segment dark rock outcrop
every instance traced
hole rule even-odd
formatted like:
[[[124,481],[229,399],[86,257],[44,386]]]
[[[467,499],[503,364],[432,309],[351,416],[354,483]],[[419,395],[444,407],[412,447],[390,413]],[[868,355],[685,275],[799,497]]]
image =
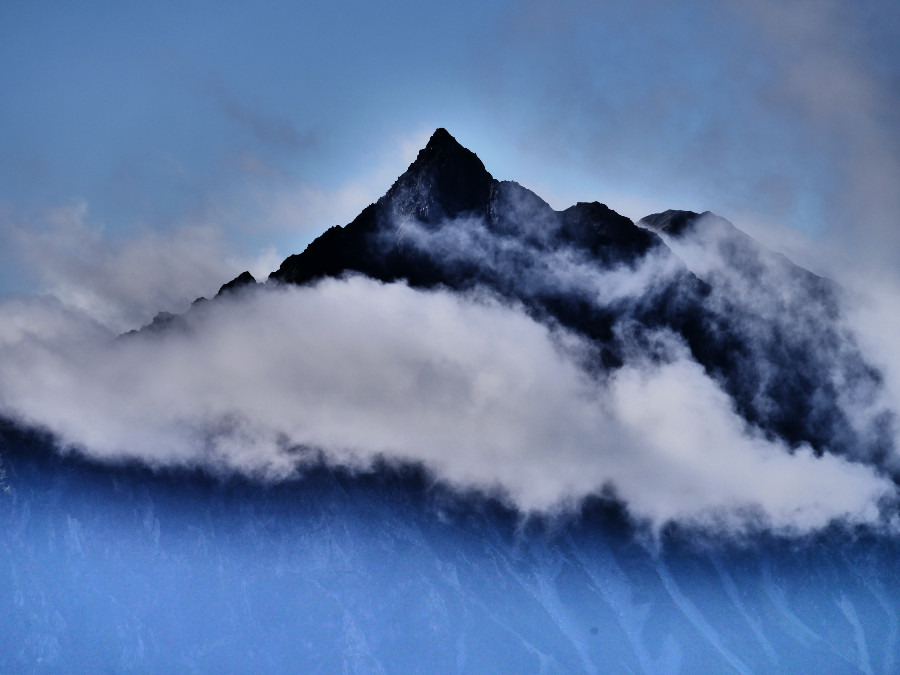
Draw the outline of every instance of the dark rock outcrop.
[[[244,271],[239,276],[232,280],[221,286],[217,294],[218,295],[236,290],[247,286],[257,284],[256,280],[249,271]]]

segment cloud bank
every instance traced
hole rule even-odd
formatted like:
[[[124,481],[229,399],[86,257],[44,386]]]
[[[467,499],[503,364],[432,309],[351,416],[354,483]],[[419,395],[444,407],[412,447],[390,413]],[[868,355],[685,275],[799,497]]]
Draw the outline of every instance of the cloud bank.
[[[733,410],[728,397],[670,334],[656,336],[668,357],[654,363],[633,361],[603,381],[590,376],[580,366],[591,347],[569,333],[534,321],[523,310],[487,296],[420,290],[358,278],[324,281],[313,287],[252,288],[194,309],[176,331],[116,338],[106,327],[56,301],[6,300],[0,308],[0,408],[20,421],[49,429],[65,445],[101,461],[136,459],[154,466],[189,466],[278,480],[299,474],[310,458],[322,456],[330,463],[364,470],[380,460],[421,462],[439,479],[464,490],[473,488],[499,494],[524,511],[551,512],[576,505],[583,497],[613,489],[634,516],[658,527],[672,521],[737,532],[762,527],[798,534],[818,529],[835,520],[876,525],[882,522],[881,506],[895,497],[894,485],[874,467],[829,455],[817,457],[807,448],[791,450],[756,433]]]
[[[7,230],[0,239],[25,263],[32,277],[29,281],[67,307],[120,333],[147,323],[160,311],[181,313],[198,297],[212,297],[224,281],[249,268],[254,275],[264,277],[278,265],[279,258],[272,249],[263,250],[253,257],[234,254],[221,229],[213,226],[185,224],[162,231],[146,230],[127,237],[113,237],[89,217],[87,203],[80,201],[68,206],[44,210],[37,221],[22,220],[2,223]]]

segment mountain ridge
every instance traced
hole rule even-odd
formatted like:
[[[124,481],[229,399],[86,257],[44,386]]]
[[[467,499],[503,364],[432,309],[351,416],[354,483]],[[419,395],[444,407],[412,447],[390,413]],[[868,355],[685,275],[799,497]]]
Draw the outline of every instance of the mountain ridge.
[[[288,256],[261,286],[312,284],[321,279],[360,274],[385,283],[403,282],[418,289],[445,288],[459,293],[479,288],[522,307],[535,319],[585,337],[594,350],[584,366],[599,373],[616,371],[636,349],[649,359],[667,358],[651,349],[660,330],[676,337],[729,396],[738,415],[769,438],[780,438],[793,447],[809,445],[817,452],[882,456],[890,445],[890,413],[862,428],[846,414],[836,381],[850,382],[874,406],[881,383],[877,371],[865,361],[841,321],[838,286],[759,244],[732,224],[711,213],[671,210],[647,216],[636,223],[600,202],[579,202],[558,212],[533,192],[513,181],[495,179],[474,152],[462,146],[447,130],[439,127],[406,170],[377,201],[367,206],[347,225],[330,227],[299,253]],[[222,287],[234,293],[251,284],[244,274]],[[173,317],[162,315],[153,327],[173,325]]]
[[[331,227],[263,284],[246,271],[180,316],[162,313],[135,339],[76,350],[65,360],[74,337],[66,331],[50,362],[42,339],[35,359],[9,371],[28,382],[19,398],[47,425],[24,429],[0,416],[0,645],[0,671],[286,672],[896,672],[900,627],[896,493],[887,482],[890,418],[850,419],[846,410],[875,406],[882,385],[844,325],[839,295],[830,284],[766,249],[717,216],[670,210],[634,223],[599,202],[580,202],[560,212],[514,181],[498,181],[444,130],[440,130],[387,193],[346,225]],[[557,510],[531,511],[515,492],[553,490],[563,484]]]

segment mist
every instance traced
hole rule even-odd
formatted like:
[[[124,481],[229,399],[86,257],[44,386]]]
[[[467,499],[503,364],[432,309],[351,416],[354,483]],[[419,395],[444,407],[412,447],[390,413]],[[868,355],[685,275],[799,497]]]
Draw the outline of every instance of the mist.
[[[630,362],[606,379],[597,379],[581,367],[593,348],[575,335],[531,319],[522,309],[482,293],[462,296],[445,291],[427,291],[355,277],[304,287],[251,288],[199,306],[168,332],[121,336],[56,301],[5,301],[0,309],[4,329],[0,343],[0,403],[5,414],[22,423],[50,431],[63,449],[108,463],[134,459],[153,467],[193,467],[219,474],[241,473],[266,482],[296,477],[314,460],[365,472],[381,461],[422,464],[438,480],[465,491],[477,490],[498,496],[524,512],[550,514],[575,508],[584,497],[614,490],[635,518],[658,528],[671,521],[734,533],[768,528],[787,533],[806,533],[838,521],[884,527],[883,506],[896,498],[893,484],[876,467],[829,455],[816,457],[808,447],[792,450],[755,432],[733,411],[728,398],[671,334],[657,335],[665,362]]]
[[[600,203],[581,203],[561,213],[515,182],[496,182],[465,149],[449,144],[447,152],[462,153],[489,194],[487,210],[445,217],[420,175],[427,148],[376,209],[370,238],[359,242],[376,260],[403,261],[397,269],[428,270],[416,285],[374,266],[384,280],[353,274],[297,285],[271,281],[208,297],[246,261],[228,255],[215,230],[183,228],[171,242],[152,234],[116,242],[89,225],[84,208],[60,212],[47,230],[20,233],[19,244],[47,292],[41,296],[6,297],[0,304],[0,416],[50,433],[61,450],[106,463],[137,462],[155,468],[183,467],[220,475],[243,475],[264,483],[294,479],[319,462],[355,472],[372,472],[385,463],[421,466],[439,483],[496,497],[525,514],[576,513],[587,497],[615,498],[634,519],[657,533],[670,523],[733,536],[762,531],[801,536],[836,524],[896,530],[897,426],[900,369],[878,326],[892,304],[885,293],[860,306],[852,294],[756,243],[722,218],[692,214],[692,226],[681,233],[650,217],[638,227]],[[166,327],[127,332],[149,322],[156,310],[179,313]],[[275,265],[263,254],[252,260],[257,277]],[[456,143],[444,130],[435,143]]]

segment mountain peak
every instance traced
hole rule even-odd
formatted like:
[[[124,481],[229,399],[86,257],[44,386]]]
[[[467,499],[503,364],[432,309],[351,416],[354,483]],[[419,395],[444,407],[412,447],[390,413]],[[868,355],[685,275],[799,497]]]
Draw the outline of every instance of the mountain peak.
[[[682,235],[685,231],[691,228],[702,215],[692,211],[671,209],[660,213],[657,213],[646,216],[639,221],[639,224],[658,233],[662,233],[678,237]]]
[[[256,280],[249,271],[244,271],[238,276],[220,287],[217,295],[221,295],[225,293],[233,291],[245,286],[257,283]]]
[[[443,127],[439,127],[434,131],[427,144],[425,149],[432,148],[436,148],[447,145],[455,145],[462,147],[454,137]]]
[[[445,128],[438,128],[407,170],[393,185],[386,196],[403,215],[412,215],[424,222],[431,222],[446,218],[454,218],[465,213],[478,213],[486,210],[494,180],[477,155],[463,146]]]

